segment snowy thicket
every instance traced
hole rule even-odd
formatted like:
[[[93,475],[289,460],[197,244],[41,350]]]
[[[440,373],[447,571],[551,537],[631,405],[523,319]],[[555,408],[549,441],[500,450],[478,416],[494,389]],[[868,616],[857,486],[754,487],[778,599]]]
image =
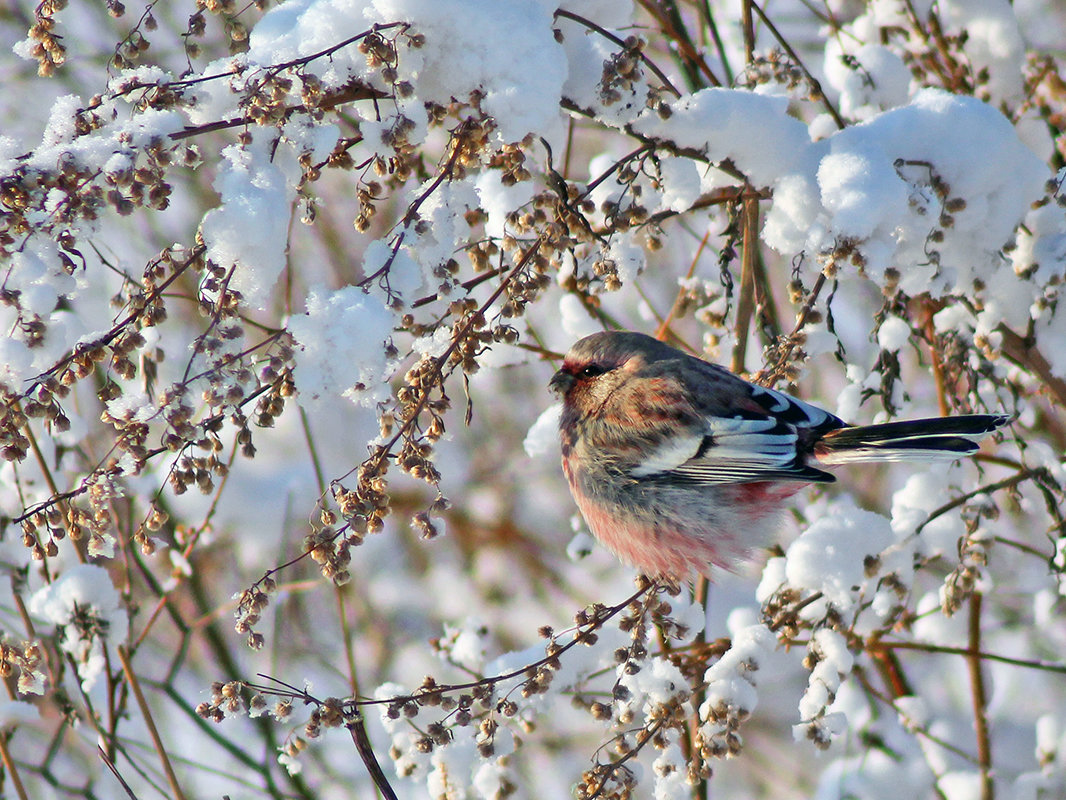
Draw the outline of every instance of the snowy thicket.
[[[1063,512],[1066,382],[1066,83],[1062,72],[1066,17],[1053,1],[877,0],[868,3],[483,0],[291,0],[275,6],[208,0],[123,5],[46,0],[4,12],[4,125],[0,133],[0,402],[2,602],[0,794],[13,797],[271,797],[594,798],[1054,798],[1066,795],[1066,523]],[[646,331],[858,422],[978,411],[1017,417],[974,458],[957,464],[848,468],[834,487],[799,494],[779,543],[742,574],[689,588],[637,576],[595,546],[576,514],[557,463],[556,409],[544,384],[575,337],[619,326]]]

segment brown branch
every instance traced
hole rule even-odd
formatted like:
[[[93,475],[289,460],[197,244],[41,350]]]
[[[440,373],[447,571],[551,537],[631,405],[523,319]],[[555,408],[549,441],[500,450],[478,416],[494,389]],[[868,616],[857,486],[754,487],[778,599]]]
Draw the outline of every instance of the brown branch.
[[[996,330],[1002,335],[1001,350],[1006,357],[1017,364],[1035,373],[1041,380],[1058,405],[1066,407],[1066,381],[1053,372],[1048,361],[1036,347],[1035,342],[1019,335],[1005,325],[999,325]]]
[[[31,379],[29,387],[19,396],[26,396],[42,383],[44,378],[59,371],[69,364],[80,351],[100,346],[106,346],[119,335],[126,326],[137,319],[142,311],[136,311],[129,314],[119,322],[114,325],[108,332],[87,343],[83,342],[70,350],[50,368]],[[197,246],[191,251],[186,261],[179,266],[174,267],[172,274],[152,291],[150,295],[146,296],[142,308],[147,306],[164,292],[193,263],[207,250],[204,246]]]
[[[603,796],[607,783],[624,764],[637,756],[652,739],[665,723],[665,719],[660,719],[647,728],[640,729],[644,736],[638,739],[637,744],[616,760],[605,764],[598,764],[597,767],[601,768],[603,774],[597,774],[595,778],[599,779],[599,784],[594,792],[586,797],[590,800],[594,800]]]
[[[397,796],[391,786],[376,757],[366,729],[362,713],[355,712],[346,724],[360,757],[367,769],[376,787],[381,793],[385,800],[397,800]]]
[[[935,344],[936,340],[935,326],[933,320],[934,312],[933,308],[927,308],[923,327],[929,348],[939,411],[940,415],[945,417],[950,415],[950,409],[947,399],[944,366],[940,350]]]
[[[881,640],[877,642],[876,647],[898,650],[910,650],[928,653],[934,653],[965,656],[973,656],[986,661],[991,661],[1029,669],[1041,670],[1055,673],[1066,674],[1066,664],[1030,659],[1021,659],[994,653],[982,651],[975,651],[968,647],[964,648],[932,644],[920,642],[894,642]]]
[[[688,63],[689,67],[695,66],[696,70],[703,75],[712,86],[719,87],[723,85],[721,80],[717,77],[700,54],[693,45],[687,30],[676,22],[659,4],[650,0],[638,0],[642,8],[658,22],[666,39],[677,46],[677,53]]]
[[[978,495],[990,493],[1015,486],[1032,478],[1046,477],[1048,474],[1046,469],[1041,466],[1024,470],[1009,478],[979,487],[948,502],[933,510],[925,520],[915,528],[915,535],[919,534],[933,520],[953,509],[961,506]]]
[[[108,769],[123,788],[130,800],[138,800],[137,796],[129,785],[120,773],[110,757],[102,746],[98,745],[98,754]]]
[[[323,100],[315,106],[313,110],[330,111],[341,105],[361,100],[378,100],[390,98],[392,95],[361,82],[354,82],[327,94]],[[244,126],[261,126],[265,123],[248,116],[243,116],[212,122],[197,126],[188,126],[167,136],[170,140],[177,141],[221,130]],[[305,104],[296,104],[285,108],[279,117],[266,120],[272,123],[285,121],[295,114],[311,111]]]
[[[0,761],[3,764],[5,772],[10,779],[16,794],[20,800],[29,800],[28,796],[20,777],[19,772],[8,748],[7,744],[10,733],[9,731],[0,732]]]
[[[994,794],[990,737],[987,713],[987,696],[980,655],[982,594],[976,591],[971,595],[968,628],[968,643],[966,659],[970,678],[971,698],[974,715],[978,762],[981,778],[981,800],[992,800]]]
[[[749,328],[755,307],[755,273],[757,260],[759,213],[759,195],[753,191],[745,191],[743,198],[743,229],[742,270],[740,290],[735,319],[734,332],[735,341],[731,363],[731,371],[738,373],[743,371],[746,353]]]
[[[753,0],[749,0],[745,3],[745,7],[749,6],[754,10],[771,33],[788,55],[804,74],[811,87],[812,94],[820,100],[827,111],[841,130],[847,127],[847,123],[841,116],[824,92],[820,83],[806,67],[799,56],[765,13]]]
[[[128,654],[124,645],[118,645],[116,648],[126,680],[133,693],[155,749],[159,757],[165,775],[176,800],[184,800],[185,796],[174,772],[167,752],[153,718],[137,677],[133,670]]]
[[[565,9],[559,8],[554,11],[555,17],[561,17],[578,23],[597,33],[623,48],[627,46],[625,41],[608,30],[588,19]],[[674,95],[679,99],[682,95],[657,65],[641,52],[638,57]]]
[[[662,585],[656,581],[641,579],[638,590],[615,606],[598,606],[598,612],[584,625],[576,628],[572,639],[541,659],[511,671],[463,683],[434,685],[432,689],[419,693],[376,699],[364,699],[354,698],[346,702],[347,706],[353,708],[424,700],[428,697],[437,697],[482,686],[493,685],[521,676],[559,658],[565,652],[586,641],[587,634],[601,628],[604,624],[648,592],[661,590]],[[303,690],[296,689],[270,676],[259,673],[263,677],[288,687],[288,691],[282,692],[271,687],[244,682],[250,688],[265,694],[289,697],[318,705],[322,702]]]
[[[622,128],[628,136],[642,143],[650,149],[659,148],[670,154],[691,159],[712,166],[739,181],[747,181],[746,176],[738,170],[728,158],[718,162],[714,162],[699,148],[682,146],[672,141],[643,134],[635,130],[631,124],[627,124]],[[591,109],[580,106],[571,99],[563,97],[560,102],[560,107],[569,112],[595,120],[599,119]]]
[[[798,346],[796,336],[806,324],[827,279],[824,272],[820,272],[804,304],[801,308],[791,332],[783,338],[785,349],[780,354],[774,367],[766,366],[753,378],[753,382],[763,386],[779,368],[787,361]]]
[[[680,288],[671,307],[661,323],[655,335],[657,339],[664,340],[668,332],[672,333],[670,326],[674,318],[680,309],[685,292],[684,288]],[[701,240],[696,252],[691,260],[685,276],[685,280],[691,279],[694,273],[700,257],[712,232],[708,229]]]

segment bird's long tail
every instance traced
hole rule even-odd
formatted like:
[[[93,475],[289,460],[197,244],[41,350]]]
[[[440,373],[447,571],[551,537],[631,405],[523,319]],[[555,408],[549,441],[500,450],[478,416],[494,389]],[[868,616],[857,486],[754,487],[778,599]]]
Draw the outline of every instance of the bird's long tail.
[[[815,446],[815,455],[820,464],[831,465],[868,461],[955,460],[976,451],[979,439],[1012,421],[1012,417],[1004,415],[966,415],[951,417],[922,419],[865,426],[846,427],[827,432]]]

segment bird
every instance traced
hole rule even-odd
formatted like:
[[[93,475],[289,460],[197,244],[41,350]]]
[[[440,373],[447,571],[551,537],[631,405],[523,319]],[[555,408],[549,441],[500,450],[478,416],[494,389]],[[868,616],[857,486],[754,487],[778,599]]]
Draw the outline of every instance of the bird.
[[[648,576],[680,581],[711,575],[714,568],[734,571],[773,538],[789,497],[809,484],[834,482],[830,468],[857,462],[928,460],[953,461],[978,450],[977,440],[1012,421],[1010,415],[976,414],[852,426],[830,412],[774,389],[753,384],[724,368],[681,351],[653,337],[634,331],[603,331],[574,342],[548,386],[562,398],[559,433],[563,469],[572,494],[591,532],[607,549]]]

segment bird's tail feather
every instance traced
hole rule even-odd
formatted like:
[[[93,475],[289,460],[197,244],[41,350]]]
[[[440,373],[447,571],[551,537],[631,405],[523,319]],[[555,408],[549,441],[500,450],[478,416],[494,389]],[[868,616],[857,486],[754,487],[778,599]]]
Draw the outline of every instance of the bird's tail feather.
[[[815,455],[822,465],[831,465],[867,461],[955,460],[976,451],[979,439],[1010,422],[1012,418],[1005,415],[966,415],[953,417],[923,419],[864,426],[846,427],[828,432],[815,446]]]

